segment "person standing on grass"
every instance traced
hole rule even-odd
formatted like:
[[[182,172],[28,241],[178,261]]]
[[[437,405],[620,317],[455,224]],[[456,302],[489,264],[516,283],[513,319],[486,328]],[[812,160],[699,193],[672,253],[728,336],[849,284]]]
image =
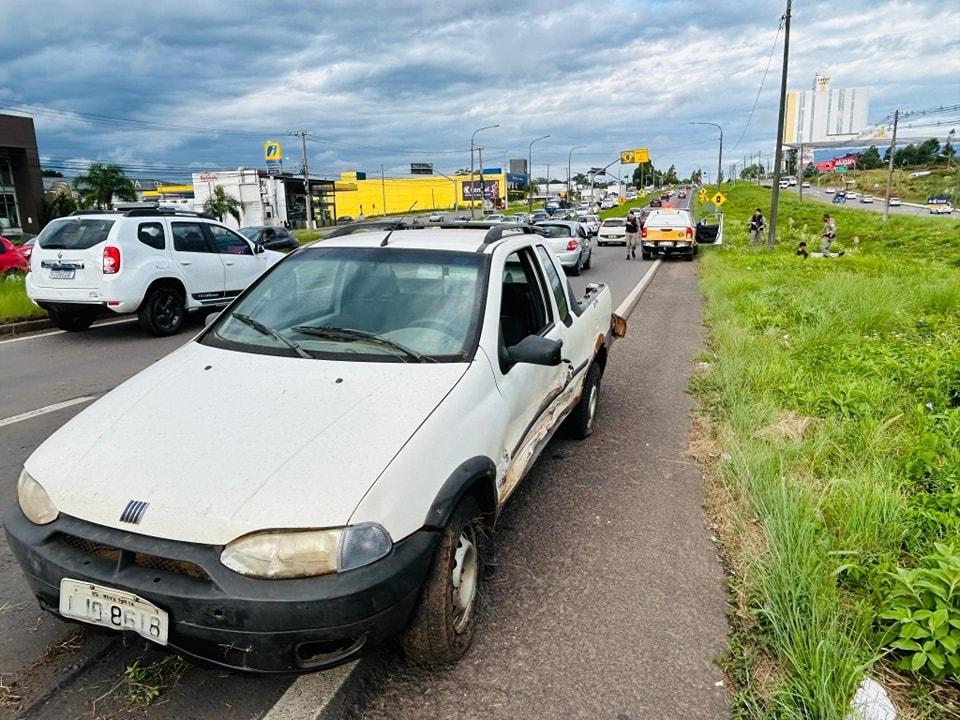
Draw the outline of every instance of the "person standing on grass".
[[[626,259],[636,258],[635,252],[639,230],[639,223],[636,216],[632,210],[628,214],[626,220],[625,232],[626,250],[627,250]]]
[[[824,213],[823,218],[823,227],[821,235],[821,252],[825,258],[830,256],[831,248],[836,238],[837,228],[836,224],[829,214]]]
[[[758,207],[755,210],[749,221],[749,232],[751,245],[761,242],[766,224],[765,218],[763,216],[762,209]]]

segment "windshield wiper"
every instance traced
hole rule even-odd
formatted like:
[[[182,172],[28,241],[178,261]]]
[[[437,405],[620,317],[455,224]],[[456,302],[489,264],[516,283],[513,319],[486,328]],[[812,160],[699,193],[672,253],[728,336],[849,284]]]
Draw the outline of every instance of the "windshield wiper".
[[[230,317],[237,319],[261,333],[272,337],[279,340],[288,347],[296,352],[300,357],[308,359],[313,359],[313,357],[301,348],[299,345],[285,337],[277,331],[267,326],[251,317],[241,313],[232,313]]]
[[[291,329],[304,334],[331,340],[340,340],[349,342],[356,341],[366,341],[392,349],[398,353],[400,357],[412,358],[418,362],[423,362],[428,360],[432,362],[439,362],[433,358],[428,357],[403,345],[375,333],[348,328],[324,326],[298,325]]]

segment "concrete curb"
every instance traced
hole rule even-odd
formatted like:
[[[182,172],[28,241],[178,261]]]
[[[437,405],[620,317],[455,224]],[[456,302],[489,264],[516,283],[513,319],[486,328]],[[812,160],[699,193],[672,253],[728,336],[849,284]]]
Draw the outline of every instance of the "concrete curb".
[[[37,318],[39,319],[12,322],[0,324],[0,336],[13,336],[55,327],[53,323],[47,318]]]

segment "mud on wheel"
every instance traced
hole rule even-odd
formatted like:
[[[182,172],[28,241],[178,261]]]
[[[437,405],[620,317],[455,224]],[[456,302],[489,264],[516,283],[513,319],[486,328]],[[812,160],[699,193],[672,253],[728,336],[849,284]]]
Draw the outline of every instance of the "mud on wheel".
[[[426,664],[447,664],[456,662],[463,656],[471,644],[475,630],[478,588],[483,569],[484,531],[482,513],[473,498],[467,497],[460,502],[441,534],[431,569],[423,586],[419,602],[409,625],[402,636],[402,645],[407,656],[412,660]]]

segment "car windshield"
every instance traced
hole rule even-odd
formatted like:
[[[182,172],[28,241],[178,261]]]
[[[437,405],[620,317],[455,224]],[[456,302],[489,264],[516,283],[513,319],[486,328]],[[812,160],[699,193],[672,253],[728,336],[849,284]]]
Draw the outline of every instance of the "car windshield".
[[[43,230],[38,240],[39,247],[46,249],[57,249],[78,250],[87,249],[105,241],[114,223],[114,220],[94,219],[76,219],[70,218],[52,222]]]
[[[242,228],[238,231],[251,241],[256,240],[262,228],[258,227],[245,227],[247,228]]]
[[[268,273],[214,324],[201,342],[240,351],[341,360],[392,362],[461,362],[469,360],[476,347],[489,258],[481,254],[443,251],[384,248],[332,248],[316,247],[291,256]]]

